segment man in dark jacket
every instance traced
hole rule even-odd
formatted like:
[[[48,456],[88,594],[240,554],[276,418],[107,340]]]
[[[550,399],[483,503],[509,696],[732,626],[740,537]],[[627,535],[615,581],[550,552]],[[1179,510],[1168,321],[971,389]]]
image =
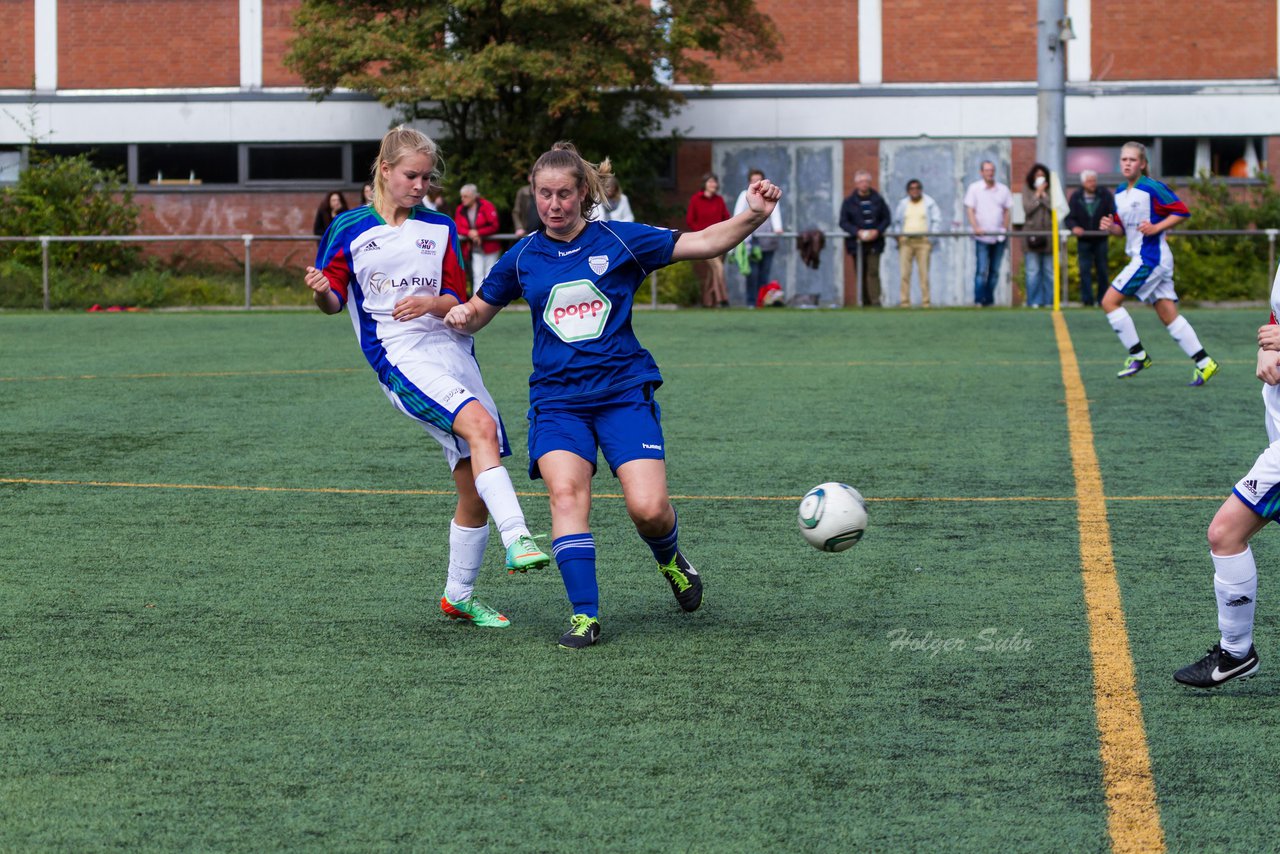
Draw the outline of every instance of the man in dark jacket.
[[[881,195],[871,188],[871,174],[864,170],[858,170],[854,177],[854,191],[842,204],[839,225],[849,236],[845,242],[847,252],[854,258],[857,286],[853,288],[845,284],[845,305],[881,306],[881,294],[879,274],[880,257],[885,245],[885,232],[891,224],[891,211]]]
[[[1080,176],[1082,186],[1069,197],[1069,213],[1064,222],[1077,237],[1077,254],[1080,277],[1080,291],[1082,303],[1087,306],[1094,305],[1093,273],[1097,273],[1098,291],[1104,290],[1109,284],[1108,255],[1108,239],[1106,235],[1085,236],[1085,232],[1100,232],[1100,220],[1105,216],[1114,216],[1116,212],[1114,197],[1108,189],[1099,187],[1097,173],[1091,170],[1084,170]]]

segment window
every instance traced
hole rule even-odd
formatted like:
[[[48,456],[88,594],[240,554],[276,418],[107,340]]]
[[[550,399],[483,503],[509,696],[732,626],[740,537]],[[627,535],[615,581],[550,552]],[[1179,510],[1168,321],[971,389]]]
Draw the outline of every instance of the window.
[[[309,182],[324,181],[338,183],[344,182],[343,165],[343,146],[339,144],[329,145],[276,146],[254,145],[248,146],[248,171],[247,180],[251,182]]]
[[[171,183],[233,184],[239,183],[237,148],[235,144],[202,143],[198,144],[138,144],[138,167],[137,184],[142,185],[157,185]]]
[[[379,154],[381,145],[380,141],[351,143],[352,157],[352,182],[362,184],[371,178],[373,164]]]
[[[55,144],[40,144],[35,148],[57,157],[72,157],[80,155],[87,155],[89,162],[98,169],[115,170],[123,175],[127,173],[128,161],[128,146],[123,144],[85,145]]]
[[[21,150],[8,149],[10,150],[0,150],[0,183],[13,183],[18,180],[22,159]]]
[[[1078,181],[1080,172],[1090,170],[1096,172],[1103,181],[1119,181],[1120,176],[1119,155],[1121,147],[1127,142],[1134,141],[1140,142],[1148,146],[1148,155],[1156,160],[1156,141],[1149,138],[1117,137],[1113,138],[1068,138],[1065,165],[1068,185]]]

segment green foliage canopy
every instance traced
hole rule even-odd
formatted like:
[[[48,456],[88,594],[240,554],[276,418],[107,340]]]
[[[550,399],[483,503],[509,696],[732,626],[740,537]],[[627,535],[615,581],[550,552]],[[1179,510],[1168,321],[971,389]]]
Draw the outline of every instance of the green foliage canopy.
[[[93,165],[87,154],[65,157],[52,156],[33,147],[26,167],[15,184],[0,191],[0,233],[10,236],[127,235],[137,232],[139,211],[121,172],[101,169]],[[56,263],[78,265],[99,272],[124,270],[136,259],[136,252],[129,244],[109,243],[56,243],[50,247],[51,259]],[[11,257],[20,263],[40,265],[41,249],[37,243],[15,244]]]
[[[778,59],[776,29],[752,0],[684,0],[656,6],[634,0],[383,0],[305,0],[296,16],[297,36],[285,61],[322,98],[340,87],[370,94],[408,119],[439,122],[451,186],[470,180],[503,208],[535,158],[558,139],[571,139],[589,160],[611,156],[626,187],[635,188],[653,174],[655,157],[669,147],[654,144],[661,120],[670,116],[683,99],[654,69],[699,86],[714,80],[713,59],[726,59],[747,67]]]

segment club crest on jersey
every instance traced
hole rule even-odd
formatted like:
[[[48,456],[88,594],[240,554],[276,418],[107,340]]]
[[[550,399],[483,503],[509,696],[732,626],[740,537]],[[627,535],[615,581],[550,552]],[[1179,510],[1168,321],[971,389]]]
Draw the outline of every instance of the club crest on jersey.
[[[436,248],[437,244],[432,240],[425,238],[421,238],[416,241],[416,246],[420,249],[422,254],[432,255],[436,254]]]
[[[598,338],[603,333],[612,308],[610,299],[589,280],[576,280],[557,284],[550,291],[544,312],[544,321],[561,340],[570,343]]]
[[[602,275],[607,271],[609,263],[609,257],[606,255],[589,256],[588,262],[590,269],[597,275]]]

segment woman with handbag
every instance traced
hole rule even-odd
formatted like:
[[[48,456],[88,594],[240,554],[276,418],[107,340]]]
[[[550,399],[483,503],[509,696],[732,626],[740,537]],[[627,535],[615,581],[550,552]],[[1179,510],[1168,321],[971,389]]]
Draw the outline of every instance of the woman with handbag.
[[[1032,234],[1024,237],[1026,306],[1034,308],[1044,307],[1052,304],[1053,269],[1051,237],[1041,234]],[[1045,165],[1036,162],[1028,173],[1022,193],[1023,206],[1026,217],[1023,229],[1028,232],[1052,232],[1052,209],[1050,191],[1050,171]]]

